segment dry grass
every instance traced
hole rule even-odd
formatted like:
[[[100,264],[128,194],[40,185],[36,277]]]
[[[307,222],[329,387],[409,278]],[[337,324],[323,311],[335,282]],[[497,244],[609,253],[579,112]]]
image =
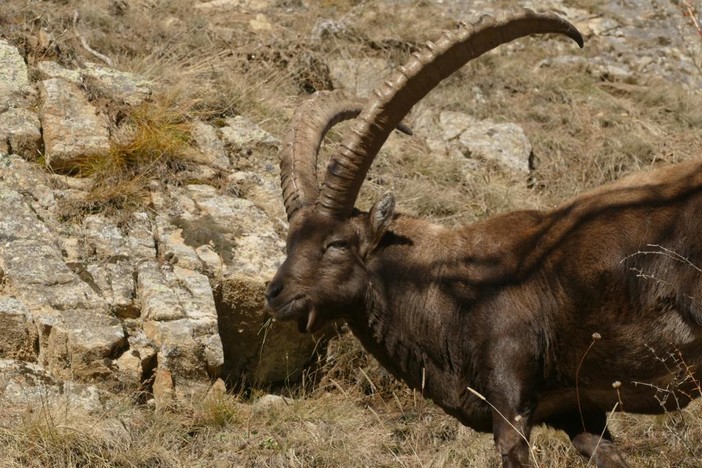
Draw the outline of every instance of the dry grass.
[[[86,162],[79,172],[94,182],[87,202],[66,208],[66,217],[94,210],[120,211],[144,202],[145,187],[152,178],[178,183],[189,163],[192,149],[187,123],[195,116],[217,125],[218,119],[243,114],[276,135],[281,135],[296,103],[308,92],[332,87],[326,63],[333,58],[378,57],[396,65],[421,44],[455,21],[440,14],[441,5],[427,1],[405,2],[402,10],[385,1],[329,0],[318,2],[281,0],[265,13],[271,25],[270,31],[253,31],[249,25],[257,14],[242,8],[219,13],[193,9],[194,0],[30,2],[7,0],[0,9],[2,35],[20,47],[30,66],[42,60],[55,60],[68,67],[95,60],[72,34],[72,11],[80,10],[80,31],[91,47],[112,59],[120,69],[139,73],[161,85],[152,101],[135,109],[107,109],[115,128],[125,135],[105,159]],[[161,411],[113,398],[102,412],[92,413],[48,407],[35,410],[13,424],[0,424],[0,466],[423,466],[497,466],[491,436],[475,434],[393,379],[345,332],[333,340],[328,360],[300,387],[285,389],[295,400],[262,410],[253,405],[258,396],[226,395],[214,400],[202,398],[184,401],[173,411]],[[595,39],[581,52],[559,44],[556,51],[542,47],[539,39],[527,39],[469,65],[426,98],[425,107],[459,111],[500,122],[516,122],[523,127],[533,146],[537,164],[532,187],[486,164],[466,180],[457,161],[437,159],[417,137],[393,136],[371,171],[359,204],[366,207],[383,191],[394,190],[402,210],[453,225],[510,209],[551,206],[581,190],[657,164],[697,157],[702,146],[702,97],[673,83],[642,76],[629,83],[602,80],[587,71],[587,61],[601,52]],[[698,401],[682,412],[652,417],[616,414],[611,425],[627,457],[636,466],[698,466],[702,433],[702,409]],[[562,434],[544,428],[533,433],[539,466],[585,466]],[[333,19],[344,26],[317,41],[314,27],[323,19]],[[561,54],[583,56],[585,61],[555,63],[536,69],[536,65]],[[580,0],[572,5],[601,13],[607,6],[603,0]],[[496,2],[495,9],[513,2]],[[339,139],[331,134],[329,147]]]
[[[160,96],[133,108],[126,107],[115,113],[120,123],[113,128],[113,142],[107,154],[85,159],[76,164],[73,175],[90,179],[89,193],[81,200],[66,201],[60,208],[63,219],[68,219],[89,213],[102,212],[126,215],[132,210],[148,202],[148,183],[153,180],[175,183],[181,182],[186,175],[185,171],[193,162],[193,147],[190,124],[191,116],[183,106],[175,103],[174,99]]]
[[[353,338],[343,333],[333,344],[330,358],[322,370],[323,378],[313,389],[289,389],[287,394],[296,398],[267,405],[256,403],[264,394],[255,390],[252,395],[193,396],[168,410],[157,410],[124,397],[113,397],[97,412],[48,405],[23,414],[20,420],[0,425],[0,465],[11,467],[79,466],[162,467],[258,466],[269,467],[403,466],[410,467],[497,466],[500,459],[494,451],[491,435],[475,433],[444,414],[435,405],[391,379],[374,361],[366,356]],[[700,400],[680,412],[656,416],[640,416],[621,413],[613,415],[610,425],[631,466],[661,466],[696,467],[701,456],[702,422]],[[531,437],[538,466],[561,467],[588,466],[571,446],[564,433],[537,427]]]

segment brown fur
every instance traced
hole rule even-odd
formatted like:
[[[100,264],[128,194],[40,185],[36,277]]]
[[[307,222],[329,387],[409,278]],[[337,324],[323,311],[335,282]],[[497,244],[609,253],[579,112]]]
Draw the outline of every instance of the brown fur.
[[[356,212],[349,220],[323,216],[308,206],[291,219],[287,258],[265,292],[270,313],[276,318],[298,320],[301,328],[311,332],[330,320],[345,319],[367,350],[396,375],[471,428],[493,432],[505,466],[520,466],[529,462],[528,446],[512,425],[528,438],[532,425],[543,423],[567,431],[577,449],[601,466],[621,466],[625,463],[617,452],[606,429],[606,413],[614,408],[635,412],[654,413],[680,408],[699,395],[699,369],[702,359],[702,162],[689,162],[633,176],[586,193],[550,211],[524,211],[504,214],[455,230],[394,213],[392,198],[386,197],[367,213]]]

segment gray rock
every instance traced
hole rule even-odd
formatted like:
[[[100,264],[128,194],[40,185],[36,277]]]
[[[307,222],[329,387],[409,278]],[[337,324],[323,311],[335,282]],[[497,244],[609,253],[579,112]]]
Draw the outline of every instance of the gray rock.
[[[523,130],[520,126],[513,123],[504,123],[500,124],[486,120],[477,122],[462,132],[459,137],[460,148],[464,155],[471,158],[477,157],[490,161],[494,161],[506,169],[518,173],[528,174],[530,169],[530,158],[532,147]]]
[[[270,394],[266,394],[256,399],[253,404],[252,407],[254,411],[264,411],[269,410],[273,408],[291,404],[295,401],[293,399],[284,397],[279,395]]]
[[[0,39],[0,109],[5,107],[26,106],[26,99],[30,91],[29,85],[30,85],[27,67],[17,48],[11,45],[5,39]]]
[[[127,227],[128,235],[128,241],[131,253],[131,257],[138,261],[139,260],[151,259],[156,258],[156,242],[154,236],[152,223],[147,213],[141,212],[137,212],[132,215]]]
[[[82,224],[83,231],[86,247],[90,252],[99,258],[106,261],[114,261],[118,259],[124,259],[128,258],[131,252],[128,240],[117,225],[111,220],[102,215],[88,215],[83,219]]]
[[[217,130],[212,126],[201,121],[195,121],[192,125],[193,136],[200,152],[202,162],[213,167],[220,169],[227,169],[231,165],[227,157],[224,145],[218,136]]]
[[[110,315],[106,303],[86,278],[70,269],[64,261],[48,230],[18,193],[10,191],[0,192],[0,264],[6,284],[32,315],[39,339],[39,360],[58,376],[86,379],[97,375],[110,376],[109,360],[120,353],[126,346],[126,337],[120,322]]]
[[[20,239],[51,239],[50,232],[46,226],[37,219],[36,215],[29,205],[25,202],[24,197],[18,192],[4,188],[0,185],[0,245]]]
[[[108,304],[112,314],[121,319],[136,318],[140,316],[141,312],[140,305],[135,301],[136,297],[136,283],[135,279],[136,273],[131,259],[125,259],[110,263],[91,264],[87,266],[86,270],[98,291]]]
[[[115,362],[115,364],[119,370],[119,376],[121,381],[129,388],[139,388],[143,387],[150,377],[157,363],[157,350],[148,341],[141,331],[137,337],[129,336],[129,350],[123,353]]]
[[[52,61],[42,61],[37,64],[37,70],[46,78],[60,78],[78,84],[82,82],[81,70],[68,69]]]
[[[221,370],[222,362],[207,362],[206,357],[207,349],[206,345],[211,344],[212,338],[217,332],[217,320],[208,323],[186,319],[167,321],[144,321],[144,334],[158,347],[158,359],[159,367],[170,371],[175,377],[186,380],[201,380],[212,377],[217,377]]]
[[[186,188],[205,219],[209,220],[212,227],[219,230],[223,237],[219,253],[225,262],[227,271],[250,275],[251,278],[267,281],[281,263],[284,244],[269,217],[249,200],[219,194],[213,187],[204,185],[190,185]]]
[[[261,11],[269,8],[273,4],[272,0],[212,0],[208,1],[196,3],[195,8],[204,12],[224,11],[246,9],[246,10]]]
[[[225,375],[235,378],[244,377],[259,382],[283,381],[287,378],[296,378],[303,367],[313,357],[316,344],[311,337],[300,334],[294,324],[275,324],[262,329],[266,321],[262,299],[265,285],[282,261],[284,245],[273,221],[251,201],[222,193],[211,185],[194,184],[181,188],[169,188],[167,192],[151,193],[154,206],[159,213],[156,218],[160,251],[171,265],[160,268],[161,278],[154,278],[155,267],[151,267],[149,278],[140,270],[138,277],[145,291],[138,294],[142,302],[147,336],[160,346],[159,363],[169,361],[165,366],[177,376],[185,372],[194,375],[200,372],[193,363],[181,369],[173,356],[180,355],[182,363],[204,359],[209,370],[224,365]],[[171,293],[160,305],[147,299],[146,289],[158,284],[162,294]],[[210,335],[196,333],[193,329],[209,325],[213,331]],[[169,310],[171,320],[155,320],[151,314],[162,314]],[[210,281],[215,285],[215,302],[210,302]],[[240,181],[251,179],[251,174],[240,173]],[[273,187],[279,204],[279,189]]]
[[[81,73],[85,80],[91,79],[94,84],[113,100],[125,102],[129,105],[134,106],[141,104],[144,100],[150,97],[153,91],[154,84],[150,81],[131,73],[121,71],[87,62]]]
[[[114,101],[120,101],[132,106],[137,106],[152,95],[154,85],[151,81],[132,73],[117,70],[89,62],[85,63],[84,67],[79,69],[67,69],[53,61],[42,61],[37,64],[37,68],[46,78],[59,78],[76,84],[89,83],[97,88],[102,93]]]
[[[9,296],[0,296],[0,358],[11,359],[21,359],[27,361],[32,361],[36,359],[36,354],[34,348],[34,343],[36,339],[36,330],[32,324],[32,316],[24,304],[19,299]]]
[[[138,296],[142,304],[142,318],[144,322],[144,334],[157,346],[159,366],[170,371],[176,377],[190,379],[199,379],[218,376],[223,364],[222,343],[218,334],[217,315],[213,294],[208,278],[200,273],[177,266],[172,267],[168,266],[159,267],[155,261],[141,263],[138,269]]]
[[[226,178],[230,187],[235,187],[236,191],[241,197],[251,201],[259,208],[264,211],[269,218],[274,221],[286,219],[285,211],[281,198],[279,171],[276,167],[276,170],[270,173],[257,173],[249,171],[235,171]]]
[[[438,155],[449,156],[460,154],[469,160],[480,159],[496,163],[506,171],[516,174],[528,174],[532,147],[522,128],[514,123],[495,123],[489,120],[479,120],[465,113],[450,111],[439,112],[437,117],[436,113],[430,109],[424,109],[419,114],[414,128],[417,135],[425,139],[428,146]],[[470,161],[466,161],[466,170],[470,171],[473,165]]]
[[[41,114],[46,161],[51,168],[57,170],[69,170],[75,167],[78,162],[87,157],[98,157],[103,156],[110,150],[108,127],[106,119],[97,113],[96,109],[89,103],[86,97],[76,85],[59,78],[53,78],[40,82],[40,92],[42,97]]]
[[[138,267],[137,294],[142,305],[141,312],[141,318],[145,320],[166,321],[182,319],[186,317],[186,313],[177,296],[173,293],[172,286],[168,283],[156,261],[144,261]]]
[[[383,59],[371,58],[355,59],[357,58],[349,58],[347,59],[335,59],[328,62],[330,77],[335,89],[343,89],[348,91],[349,95],[361,98],[366,98],[370,96],[375,88],[382,82],[382,79],[388,76],[391,70],[387,62]]]
[[[224,119],[225,125],[220,130],[222,140],[225,144],[229,148],[236,152],[247,150],[258,145],[271,146],[275,147],[279,144],[279,140],[256,124],[242,115]]]
[[[11,108],[0,114],[0,153],[17,154],[29,160],[34,160],[39,156],[41,147],[41,136],[39,119],[35,113],[25,109],[17,108]]]
[[[348,30],[347,24],[343,21],[338,21],[325,18],[317,19],[312,29],[310,36],[315,41],[319,41],[330,37],[334,37],[346,34]]]
[[[4,409],[0,414],[0,424],[11,424],[18,421],[28,411],[34,411],[38,408],[43,408],[49,411],[55,411],[59,414],[72,411],[78,409],[89,412],[96,412],[104,409],[102,401],[106,396],[93,386],[57,379],[46,369],[38,364],[9,359],[0,359],[0,407]]]

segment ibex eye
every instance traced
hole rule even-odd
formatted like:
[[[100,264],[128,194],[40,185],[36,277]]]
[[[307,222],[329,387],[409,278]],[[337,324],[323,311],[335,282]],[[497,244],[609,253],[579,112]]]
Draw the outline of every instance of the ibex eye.
[[[329,242],[326,247],[327,249],[331,248],[342,249],[348,248],[349,244],[349,242],[343,239],[337,239],[339,240],[334,240]]]

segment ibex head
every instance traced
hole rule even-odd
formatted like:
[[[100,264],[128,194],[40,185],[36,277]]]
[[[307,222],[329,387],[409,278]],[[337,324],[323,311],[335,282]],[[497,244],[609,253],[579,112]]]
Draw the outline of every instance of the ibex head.
[[[364,306],[369,279],[366,266],[394,218],[394,198],[386,194],[367,214],[353,210],[357,195],[374,158],[392,130],[398,126],[411,108],[440,82],[472,59],[502,44],[523,36],[540,33],[563,33],[583,47],[582,37],[571,24],[553,15],[525,11],[499,21],[484,16],[476,25],[461,26],[454,32],[447,32],[435,43],[429,43],[423,52],[415,54],[405,66],[398,68],[363,107],[337,93],[318,93],[299,108],[286,137],[281,155],[281,177],[284,201],[290,225],[287,241],[287,258],[266,289],[267,308],[273,317],[282,320],[297,320],[301,330],[314,331],[327,321],[343,317]],[[350,137],[330,160],[321,190],[317,182],[317,154],[324,135],[336,122],[358,116]]]

